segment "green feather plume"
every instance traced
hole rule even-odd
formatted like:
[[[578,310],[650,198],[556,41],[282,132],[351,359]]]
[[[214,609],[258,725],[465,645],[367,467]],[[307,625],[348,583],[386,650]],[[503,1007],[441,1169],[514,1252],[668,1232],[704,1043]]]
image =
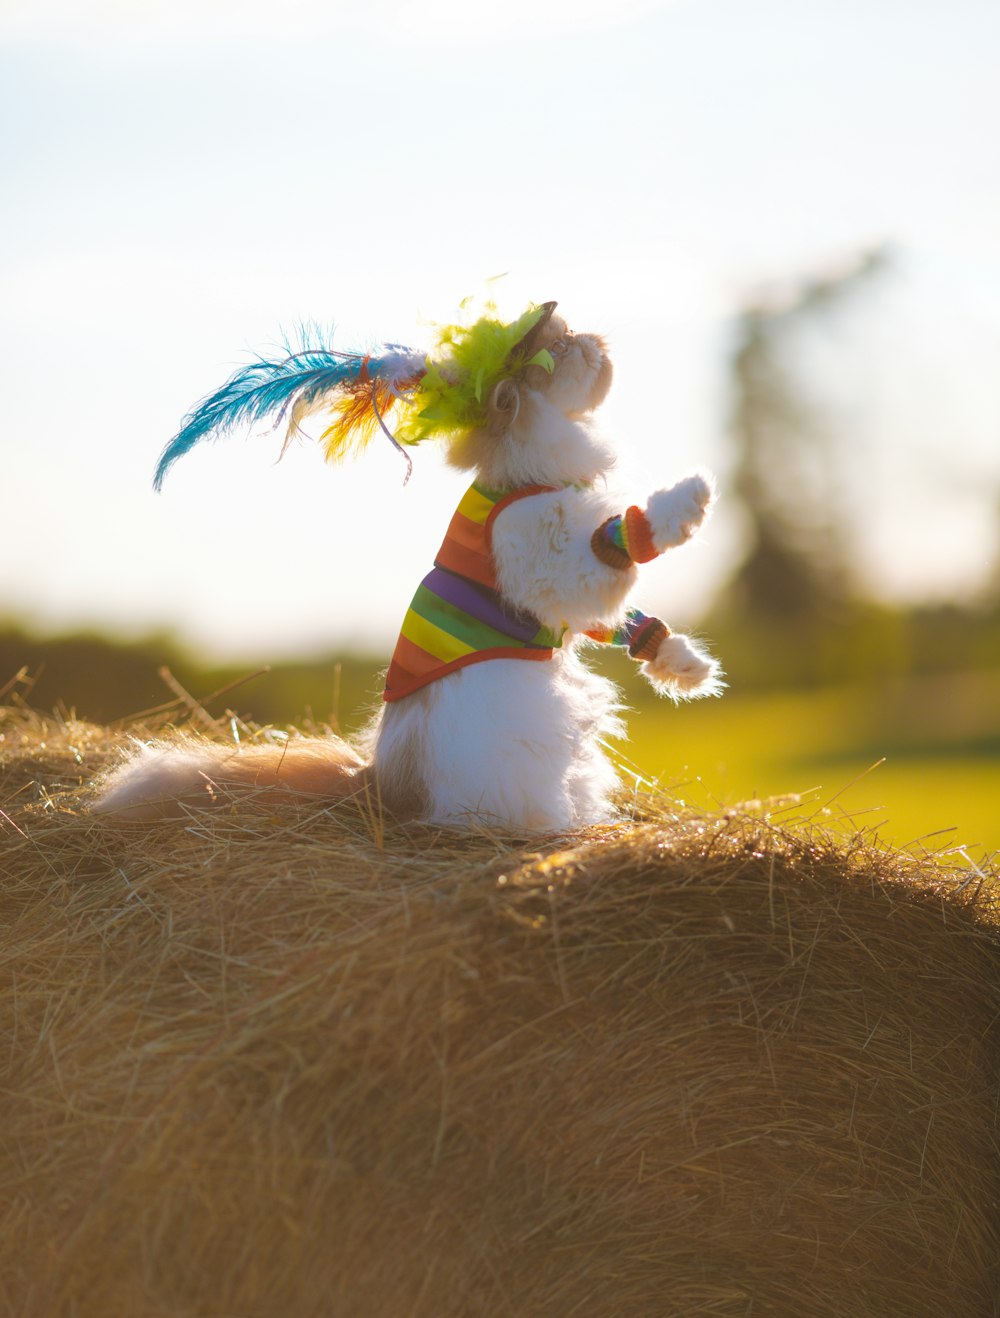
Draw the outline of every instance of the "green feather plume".
[[[436,350],[428,357],[427,368],[410,406],[397,424],[396,435],[401,443],[414,444],[428,438],[455,437],[485,424],[487,400],[497,383],[514,376],[529,365],[538,365],[551,372],[555,361],[547,350],[540,350],[529,358],[517,348],[544,313],[544,307],[531,306],[515,321],[506,323],[499,319],[495,303],[489,301],[486,314],[470,325],[453,324],[441,327]]]

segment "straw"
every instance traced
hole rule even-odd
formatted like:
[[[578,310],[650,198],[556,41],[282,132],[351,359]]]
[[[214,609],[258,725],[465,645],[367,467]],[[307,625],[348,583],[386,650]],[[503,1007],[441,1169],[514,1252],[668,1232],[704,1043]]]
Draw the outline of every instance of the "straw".
[[[0,1303],[9,1314],[246,1318],[636,1315],[985,1315],[1000,1302],[1000,1167],[997,1156],[998,876],[955,855],[907,856],[862,830],[827,832],[786,800],[701,816],[666,794],[637,796],[635,818],[566,838],[523,840],[393,823],[373,798],[329,806],[237,797],[159,825],[122,825],[86,814],[87,782],[119,752],[128,735],[14,708],[0,718],[0,867],[3,871],[0,997]]]

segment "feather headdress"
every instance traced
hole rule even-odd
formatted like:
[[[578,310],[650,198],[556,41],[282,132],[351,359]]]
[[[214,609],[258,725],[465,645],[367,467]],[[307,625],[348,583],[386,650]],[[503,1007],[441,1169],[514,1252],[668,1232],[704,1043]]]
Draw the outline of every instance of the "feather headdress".
[[[304,331],[301,344],[276,361],[259,358],[235,372],[225,384],[195,407],[162,452],[153,483],[159,490],[170,467],[200,441],[217,437],[238,426],[253,424],[271,416],[286,424],[285,447],[307,417],[322,411],[334,415],[321,437],[327,460],[336,461],[364,449],[380,428],[397,448],[416,445],[426,439],[459,436],[485,424],[489,395],[497,384],[533,364],[552,370],[554,361],[548,351],[530,351],[530,332],[550,316],[555,303],[529,307],[516,321],[506,323],[497,318],[495,304],[487,303],[487,313],[472,324],[440,326],[436,348],[431,356],[391,343],[370,354],[334,351]],[[395,434],[387,428],[386,419],[393,412],[399,414]]]

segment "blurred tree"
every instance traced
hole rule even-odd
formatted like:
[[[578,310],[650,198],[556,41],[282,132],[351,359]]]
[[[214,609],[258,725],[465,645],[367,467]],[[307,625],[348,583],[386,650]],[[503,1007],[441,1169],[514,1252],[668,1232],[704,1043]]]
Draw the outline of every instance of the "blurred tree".
[[[798,349],[816,330],[825,328],[848,300],[865,294],[890,263],[886,249],[864,255],[849,268],[808,281],[768,305],[749,307],[739,319],[732,362],[733,406],[729,425],[736,456],[730,486],[742,503],[747,523],[748,551],[725,593],[721,611],[731,622],[740,618],[797,625],[847,614],[857,602],[850,570],[843,502],[850,492],[839,436],[823,401],[809,390],[798,367]]]

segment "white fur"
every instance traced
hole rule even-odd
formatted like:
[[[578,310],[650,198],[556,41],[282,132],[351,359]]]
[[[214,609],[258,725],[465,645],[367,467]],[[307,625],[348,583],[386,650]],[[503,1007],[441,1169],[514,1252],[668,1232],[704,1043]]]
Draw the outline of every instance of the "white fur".
[[[561,832],[611,818],[615,812],[610,798],[618,780],[603,752],[600,739],[622,734],[616,688],[584,667],[571,650],[557,652],[549,663],[498,659],[465,667],[406,699],[386,705],[372,736],[371,748],[378,778],[390,791],[402,780],[421,791],[422,816],[430,823],[466,827],[475,821],[524,833]],[[411,755],[414,747],[420,747],[416,762]]]
[[[519,608],[537,616],[545,625],[557,630],[567,625],[575,633],[619,618],[638,573],[635,566],[623,571],[608,567],[595,556],[590,545],[594,530],[624,506],[603,491],[569,489],[537,495],[514,503],[497,515],[492,536],[493,553],[502,594]]]
[[[690,638],[681,634],[671,634],[662,641],[654,659],[644,662],[641,669],[654,688],[676,700],[721,695],[725,688],[719,664]]]
[[[526,390],[524,400],[508,433],[493,440],[487,453],[477,466],[477,478],[489,489],[515,488],[530,484],[555,485],[589,485],[613,469],[616,459],[610,443],[599,431],[583,420],[570,418],[553,405],[549,399],[534,391]]]
[[[195,743],[160,743],[148,744],[135,741],[129,758],[110,773],[102,782],[100,795],[91,808],[103,813],[138,812],[148,805],[167,799],[179,799],[187,797],[194,791],[203,795],[205,804],[210,804],[215,795],[215,781],[220,765],[219,748]],[[233,754],[229,748],[225,748],[227,756]]]
[[[645,511],[652,528],[654,544],[660,553],[684,543],[697,531],[707,514],[714,497],[714,485],[705,474],[695,473],[678,482],[669,489],[658,491],[649,498]]]

